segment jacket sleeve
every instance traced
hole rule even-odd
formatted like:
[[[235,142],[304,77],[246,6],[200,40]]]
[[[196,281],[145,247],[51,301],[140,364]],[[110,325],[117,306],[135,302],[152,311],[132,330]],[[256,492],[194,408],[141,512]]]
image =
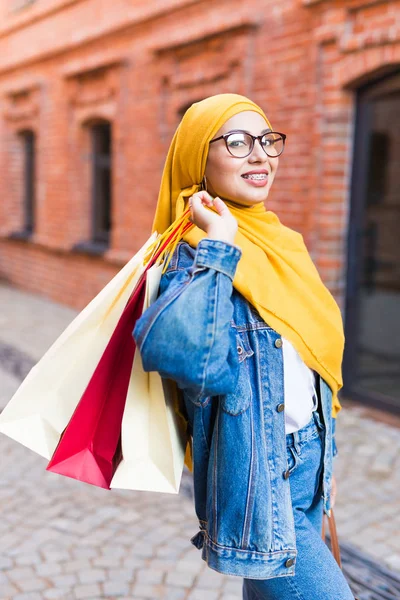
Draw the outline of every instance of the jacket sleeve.
[[[161,279],[158,299],[143,313],[134,326],[133,336],[140,352],[144,371],[158,371],[162,377],[174,380],[180,389],[184,390],[195,404],[201,405],[209,396],[230,393],[235,389],[239,364],[231,321],[233,315],[232,292],[232,282],[241,253],[240,247],[222,241],[203,238],[195,250],[185,243],[177,246],[177,261],[175,255]]]
[[[332,418],[332,451],[333,459],[338,453],[338,451],[336,443],[336,418]]]

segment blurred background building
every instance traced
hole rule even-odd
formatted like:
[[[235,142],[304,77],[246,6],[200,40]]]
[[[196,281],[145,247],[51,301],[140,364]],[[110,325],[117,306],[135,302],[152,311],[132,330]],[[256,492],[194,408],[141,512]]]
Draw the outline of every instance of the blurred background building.
[[[287,143],[268,203],[285,224],[302,232],[322,277],[341,304],[345,313],[347,346],[344,368],[347,395],[382,408],[400,411],[400,4],[399,0],[31,0],[0,0],[0,277],[9,283],[81,310],[149,236],[162,168],[171,137],[186,108],[193,102],[220,92],[238,92],[249,96],[264,108],[275,129],[287,133]]]

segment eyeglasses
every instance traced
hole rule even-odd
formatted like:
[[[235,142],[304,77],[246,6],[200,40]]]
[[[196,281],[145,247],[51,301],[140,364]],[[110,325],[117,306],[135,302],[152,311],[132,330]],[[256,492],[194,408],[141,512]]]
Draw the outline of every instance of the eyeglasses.
[[[224,139],[227,150],[233,156],[239,158],[244,158],[250,155],[254,147],[255,141],[258,140],[262,148],[269,157],[277,157],[283,152],[286,138],[287,137],[284,133],[276,132],[269,132],[259,136],[254,136],[247,132],[240,130],[234,130],[210,141],[210,144],[219,140]]]

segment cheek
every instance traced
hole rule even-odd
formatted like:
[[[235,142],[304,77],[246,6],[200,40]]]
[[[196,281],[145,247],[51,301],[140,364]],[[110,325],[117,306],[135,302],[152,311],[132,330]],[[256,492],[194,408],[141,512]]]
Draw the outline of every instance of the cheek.
[[[232,187],[239,176],[240,166],[233,160],[225,157],[216,161],[211,162],[207,165],[206,172],[207,178],[213,183],[214,187]]]

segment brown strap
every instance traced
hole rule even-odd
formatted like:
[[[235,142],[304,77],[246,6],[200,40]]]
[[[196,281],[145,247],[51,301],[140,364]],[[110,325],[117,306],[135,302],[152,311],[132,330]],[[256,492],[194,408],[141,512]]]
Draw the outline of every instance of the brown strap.
[[[330,510],[330,518],[325,512],[322,524],[322,538],[325,542],[325,515],[328,520],[330,533],[331,547],[333,556],[341,569],[342,567],[339,543],[337,534],[335,518],[334,517],[333,509]],[[359,600],[359,598],[355,596],[355,600]]]
[[[322,538],[325,542],[325,517],[328,519],[330,536],[332,553],[334,557],[340,568],[342,567],[341,561],[340,550],[337,533],[336,524],[334,516],[333,509],[330,509],[330,518],[325,512],[322,525]]]

